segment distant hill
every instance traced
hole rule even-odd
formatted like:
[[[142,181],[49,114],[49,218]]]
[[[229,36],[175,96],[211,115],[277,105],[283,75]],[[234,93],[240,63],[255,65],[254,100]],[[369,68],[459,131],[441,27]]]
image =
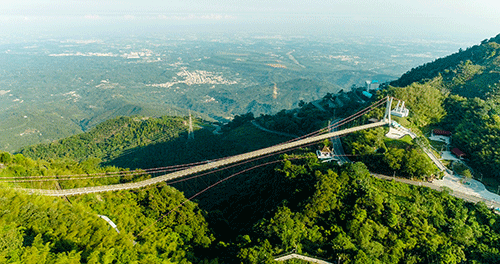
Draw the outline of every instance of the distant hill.
[[[134,148],[147,145],[153,142],[163,142],[172,140],[187,131],[187,126],[186,119],[181,117],[148,118],[132,117],[118,117],[101,123],[86,133],[79,134],[50,143],[39,144],[23,148],[20,153],[28,157],[45,159],[68,158],[74,160],[80,161],[92,158],[97,158],[104,161],[108,161]]]
[[[160,106],[153,104],[146,104],[138,102],[132,102],[125,100],[106,100],[100,101],[96,98],[92,107],[84,104],[69,102],[46,102],[43,106],[35,105],[29,105],[26,110],[13,109],[12,113],[6,114],[0,114],[0,149],[4,151],[8,151],[12,152],[17,151],[22,147],[40,143],[48,143],[58,139],[64,138],[87,131],[104,121],[121,116],[132,116],[137,115],[155,117],[166,115],[186,116],[188,113],[188,109],[183,109],[173,106]],[[212,120],[206,114],[195,113],[207,120]]]
[[[446,89],[455,94],[470,98],[477,97],[485,99],[494,94],[498,93],[498,84],[500,81],[500,34],[495,37],[483,41],[479,44],[453,54],[422,65],[409,71],[404,74],[397,80],[390,83],[393,86],[404,87],[416,82],[422,83],[439,76],[443,76]]]
[[[98,125],[90,131],[72,136],[50,143],[45,143],[24,147],[19,152],[27,157],[46,160],[53,159],[68,159],[79,162],[91,159],[98,159],[102,165],[110,165],[125,168],[149,168],[200,161],[228,156],[264,147],[281,142],[286,139],[278,135],[265,135],[250,123],[240,124],[236,128],[219,135],[213,133],[214,127],[206,121],[195,120],[195,139],[187,140],[188,122],[187,117],[177,117],[165,116],[158,118],[136,117],[120,117],[108,120]]]

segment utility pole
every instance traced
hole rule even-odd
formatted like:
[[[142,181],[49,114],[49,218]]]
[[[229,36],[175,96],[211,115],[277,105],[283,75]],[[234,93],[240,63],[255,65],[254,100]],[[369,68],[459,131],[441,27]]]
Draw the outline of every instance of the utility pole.
[[[188,135],[188,139],[194,139],[194,134],[193,127],[192,118],[190,110],[189,111],[189,126]]]

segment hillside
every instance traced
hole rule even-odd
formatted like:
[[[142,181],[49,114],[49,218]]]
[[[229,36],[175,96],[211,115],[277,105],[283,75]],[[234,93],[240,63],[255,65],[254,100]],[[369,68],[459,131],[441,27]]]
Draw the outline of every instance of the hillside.
[[[50,143],[36,145],[23,148],[20,152],[26,156],[34,158],[41,158],[46,160],[53,158],[67,158],[79,161],[91,158],[95,158],[100,159],[105,162],[115,158],[121,155],[125,152],[135,148],[148,145],[154,142],[157,143],[169,141],[179,137],[183,133],[187,133],[188,128],[186,118],[178,117],[150,118],[130,117],[119,117],[102,122],[88,132],[79,134]]]
[[[466,153],[466,161],[475,172],[475,177],[481,178],[485,176],[485,183],[495,190],[499,183],[498,172],[500,168],[500,48],[500,35],[465,50],[422,66],[408,72],[392,84],[400,88],[390,87],[388,93],[406,101],[409,108],[412,113],[407,119],[415,128],[419,128],[424,134],[429,135],[431,130],[435,128],[444,129],[453,132],[452,147],[458,147]]]
[[[114,263],[160,263],[167,260],[173,263],[274,263],[271,257],[293,251],[333,262],[340,259],[345,263],[399,263],[404,260],[422,264],[431,261],[457,264],[466,261],[481,263],[494,263],[500,256],[497,246],[500,235],[500,217],[481,204],[476,205],[463,202],[443,192],[373,178],[361,162],[340,167],[332,163],[320,163],[312,153],[302,152],[281,157],[279,164],[259,168],[230,179],[196,198],[195,203],[187,202],[180,192],[164,184],[140,190],[76,196],[65,199],[29,196],[2,188],[0,192],[3,211],[0,217],[3,226],[0,243],[0,260],[5,263],[20,261],[24,263]],[[119,234],[97,215],[106,215],[118,226]]]
[[[500,61],[498,52],[500,40],[500,34],[494,37],[483,41],[479,44],[453,54],[422,65],[412,69],[404,74],[398,79],[390,83],[393,86],[404,87],[416,82],[422,83],[442,75],[445,81],[447,89],[452,93],[471,98],[476,97],[483,99],[495,94],[493,87],[499,81],[500,73]]]
[[[181,193],[169,186],[160,186],[156,188],[134,192],[109,193],[97,196],[82,196],[72,201],[49,197],[39,197],[0,188],[0,204],[3,210],[0,216],[0,263],[28,263],[32,264],[47,263],[166,263],[200,263],[193,253],[196,248],[208,247],[212,240],[207,224],[199,209],[194,203],[188,202],[183,208],[170,215],[158,224],[152,225],[159,215],[163,214],[185,199]],[[98,216],[105,215],[117,224],[117,231]]]
[[[160,118],[132,117],[121,117],[109,120],[98,125],[88,132],[79,134],[47,144],[39,144],[23,148],[19,153],[31,158],[44,160],[57,159],[67,159],[77,162],[93,160],[102,165],[134,169],[139,168],[143,169],[196,162],[219,158],[261,148],[284,141],[288,138],[273,134],[269,135],[248,123],[241,124],[220,134],[213,133],[215,127],[209,122],[194,119],[194,139],[188,140],[187,134],[188,126],[188,118],[164,116]],[[235,124],[240,118],[236,118]]]
[[[15,199],[3,199],[2,208],[9,208],[9,213],[0,214],[0,222],[17,218],[18,236],[4,228],[4,237],[17,237],[16,243],[3,246],[3,262],[25,261],[29,258],[54,264],[58,258],[78,263],[93,262],[156,263],[167,260],[174,263],[273,263],[271,257],[293,251],[334,262],[340,259],[345,263],[398,263],[402,261],[460,263],[464,261],[493,264],[500,256],[496,243],[500,238],[500,218],[482,204],[468,204],[445,193],[425,188],[378,180],[370,176],[366,166],[360,162],[343,166],[320,162],[312,152],[328,142],[296,150],[280,157],[272,157],[188,181],[171,184],[173,188],[161,184],[144,189],[69,197],[65,200],[41,197],[32,201],[23,194],[3,189],[1,197],[20,197]],[[48,145],[34,146],[30,152],[34,154],[40,152],[57,158],[57,153],[71,153],[72,146],[90,145],[89,152],[108,159],[102,163],[97,157],[85,159],[85,152],[72,156],[64,155],[65,160],[54,159],[34,161],[19,154],[13,156],[4,152],[0,157],[4,166],[0,171],[2,177],[32,175],[91,174],[117,170],[117,167],[101,167],[106,164],[142,165],[181,164],[210,157],[226,156],[280,142],[289,138],[261,131],[251,124],[253,120],[269,128],[290,132],[306,133],[323,125],[336,109],[329,108],[327,102],[341,94],[329,95],[321,103],[324,111],[311,104],[304,104],[296,110],[257,118],[250,114],[237,117],[222,129],[222,135],[215,135],[210,126],[196,130],[194,140],[187,141],[185,118],[174,117],[150,118],[117,118],[97,126],[95,130]],[[383,154],[379,167],[391,170],[404,163],[401,173],[407,172],[413,177],[421,177],[428,172],[409,169],[423,164],[422,169],[429,168],[410,140],[394,142],[383,140],[383,128],[354,134],[344,140],[352,151],[369,163]],[[118,183],[116,177],[74,182],[55,180],[30,185],[53,189],[56,183],[63,188]],[[106,215],[118,225],[119,235],[97,216]],[[84,234],[107,231],[101,242],[86,238]],[[227,177],[224,182],[204,192],[199,192]],[[195,200],[169,212],[196,194]],[[33,213],[27,215],[16,208],[31,208]],[[74,219],[82,219],[90,224],[83,226]],[[128,146],[125,142],[136,147],[119,149],[115,146]],[[54,213],[46,207],[51,204],[56,204]],[[295,128],[284,120],[293,120]],[[123,180],[141,180],[140,176]],[[29,215],[44,216],[32,220]],[[371,115],[378,116],[382,112],[376,111]],[[64,221],[66,225],[57,225],[58,221]],[[201,127],[207,125],[197,120]],[[43,225],[47,221],[56,224]]]
[[[482,263],[494,263],[500,256],[495,242],[499,236],[498,216],[491,213],[482,204],[474,205],[465,203],[450,196],[445,192],[440,193],[424,188],[383,181],[372,178],[363,164],[357,163],[340,168],[312,162],[283,162],[278,171],[287,179],[295,183],[294,197],[289,198],[254,226],[254,232],[240,240],[243,247],[237,255],[248,263],[257,263],[271,255],[288,252],[293,250],[334,262],[341,259],[343,263],[460,263],[464,261]]]

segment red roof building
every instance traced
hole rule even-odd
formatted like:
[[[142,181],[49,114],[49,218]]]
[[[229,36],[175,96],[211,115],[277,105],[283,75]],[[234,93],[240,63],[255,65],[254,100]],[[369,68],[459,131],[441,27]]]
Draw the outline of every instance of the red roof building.
[[[464,157],[465,156],[466,156],[464,152],[463,152],[457,148],[453,148],[451,151],[453,154],[460,158]]]
[[[451,136],[452,133],[449,131],[442,130],[438,129],[434,129],[433,132],[434,135],[450,136]]]

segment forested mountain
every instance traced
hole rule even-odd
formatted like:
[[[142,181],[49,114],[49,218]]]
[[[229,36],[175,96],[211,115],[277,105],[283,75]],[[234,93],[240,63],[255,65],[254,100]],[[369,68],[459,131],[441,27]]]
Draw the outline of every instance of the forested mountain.
[[[241,240],[244,246],[237,255],[250,263],[256,263],[270,255],[294,250],[334,262],[340,260],[344,263],[464,263],[493,263],[500,258],[498,247],[499,231],[498,216],[493,214],[482,204],[474,205],[465,203],[450,196],[445,192],[436,192],[426,188],[409,186],[393,182],[386,182],[372,178],[363,164],[357,163],[336,169],[322,163],[285,161],[278,171],[286,178],[295,183],[296,189],[293,195],[274,210],[272,214],[258,222],[254,227],[254,233]]]
[[[500,169],[500,34],[477,45],[449,56],[421,66],[408,72],[392,84],[401,88],[390,88],[387,92],[395,97],[405,100],[412,114],[407,118],[414,126],[419,128],[427,134],[434,128],[446,129],[453,132],[452,144],[466,153],[467,162],[475,171],[478,178],[481,173],[486,177],[485,181],[494,189],[500,183],[497,173]]]
[[[500,64],[498,57],[498,52],[500,40],[500,34],[495,37],[484,40],[479,44],[453,54],[422,65],[412,69],[401,76],[398,80],[391,82],[392,86],[404,87],[416,82],[422,83],[441,75],[450,82],[452,92],[459,93],[461,87],[469,91],[460,95],[468,97],[480,97],[484,99],[486,94],[488,94],[489,85],[492,85],[498,82],[500,75],[498,68]],[[477,73],[481,73],[474,77],[473,82],[469,82]],[[467,89],[475,86],[476,89]],[[467,86],[464,85],[467,80]]]
[[[132,117],[120,117],[108,120],[98,125],[87,133],[83,133],[50,143],[36,145],[23,148],[20,152],[26,156],[36,158],[48,159],[55,158],[67,158],[79,161],[85,160],[91,158],[98,158],[105,162],[115,158],[122,154],[135,148],[148,145],[152,143],[158,143],[175,140],[181,134],[187,132],[188,126],[186,118],[178,117],[148,118]]]

